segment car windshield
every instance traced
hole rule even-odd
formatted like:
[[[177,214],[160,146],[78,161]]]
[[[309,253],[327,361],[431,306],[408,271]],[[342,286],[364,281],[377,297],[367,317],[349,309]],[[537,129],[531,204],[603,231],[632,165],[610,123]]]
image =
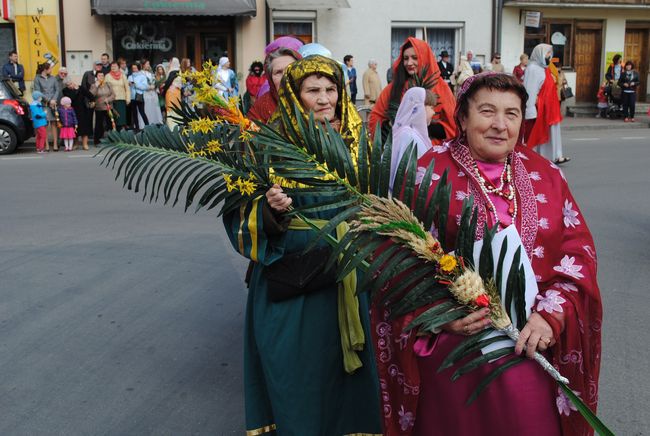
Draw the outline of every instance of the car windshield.
[[[3,80],[0,84],[0,99],[14,98],[9,89],[8,90],[6,84],[7,82]]]
[[[1,82],[5,85],[0,87],[0,98],[15,98],[19,97],[23,95],[22,93],[15,85],[11,80],[4,80]]]

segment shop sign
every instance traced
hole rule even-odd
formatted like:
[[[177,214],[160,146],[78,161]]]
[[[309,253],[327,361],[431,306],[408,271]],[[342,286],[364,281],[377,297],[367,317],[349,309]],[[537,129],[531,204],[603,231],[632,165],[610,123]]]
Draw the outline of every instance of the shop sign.
[[[158,39],[146,40],[142,40],[138,41],[132,36],[127,35],[122,38],[120,42],[122,47],[126,50],[154,50],[166,52],[170,51],[173,47],[173,42],[170,38],[166,37]]]
[[[525,26],[528,27],[539,28],[541,24],[541,20],[542,14],[540,11],[525,11]]]
[[[58,62],[57,58],[60,51],[58,43],[58,20],[56,15],[35,14],[37,15],[18,15],[15,17],[16,21],[16,30],[17,50],[20,54],[22,63],[25,69],[25,78],[33,78],[36,73],[37,64],[48,62],[54,65]]]

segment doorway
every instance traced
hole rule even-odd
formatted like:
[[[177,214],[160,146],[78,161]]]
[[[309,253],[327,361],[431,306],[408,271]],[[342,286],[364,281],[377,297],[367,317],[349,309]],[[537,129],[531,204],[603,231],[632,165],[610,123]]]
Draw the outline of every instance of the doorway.
[[[196,31],[186,33],[184,39],[184,49],[185,57],[189,58],[195,68],[200,69],[203,63],[209,59],[214,65],[218,65],[219,59],[224,56],[229,57],[232,69],[235,63],[231,32],[206,32]]]
[[[602,24],[598,23],[578,23],[575,38],[575,67],[577,79],[576,80],[576,100],[579,102],[588,102],[595,101],[600,84],[601,72],[602,30]]]
[[[639,101],[645,101],[647,93],[648,58],[648,48],[649,32],[647,28],[643,29],[627,28],[625,36],[624,63],[629,60],[633,62],[636,70],[639,74],[640,78],[640,85],[637,91]]]

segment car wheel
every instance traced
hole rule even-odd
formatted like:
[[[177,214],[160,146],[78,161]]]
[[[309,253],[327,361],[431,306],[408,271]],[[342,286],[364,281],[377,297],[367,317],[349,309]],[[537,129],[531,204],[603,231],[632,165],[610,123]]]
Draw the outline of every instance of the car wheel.
[[[0,124],[0,155],[13,153],[17,146],[18,142],[17,137],[13,130],[9,127]]]

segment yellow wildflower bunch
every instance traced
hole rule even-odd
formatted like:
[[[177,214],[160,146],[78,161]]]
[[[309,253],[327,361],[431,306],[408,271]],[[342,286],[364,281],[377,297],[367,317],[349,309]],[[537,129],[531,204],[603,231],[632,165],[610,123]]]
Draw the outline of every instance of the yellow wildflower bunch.
[[[214,88],[206,84],[202,84],[204,85],[199,86],[194,89],[195,93],[195,102],[209,104],[215,104],[215,100],[219,98],[218,91]]]
[[[194,133],[201,133],[206,134],[212,131],[215,126],[215,122],[208,118],[203,117],[198,119],[190,121],[188,124],[189,129]]]
[[[217,140],[211,140],[206,144],[205,151],[209,153],[217,153],[222,151],[223,147],[221,143]]]
[[[226,188],[228,192],[233,192],[231,191],[237,190],[243,195],[251,196],[256,190],[257,188],[256,180],[255,176],[251,173],[249,173],[249,178],[243,178],[239,177],[233,181],[233,177],[230,175],[224,173],[223,178],[226,182]]]

